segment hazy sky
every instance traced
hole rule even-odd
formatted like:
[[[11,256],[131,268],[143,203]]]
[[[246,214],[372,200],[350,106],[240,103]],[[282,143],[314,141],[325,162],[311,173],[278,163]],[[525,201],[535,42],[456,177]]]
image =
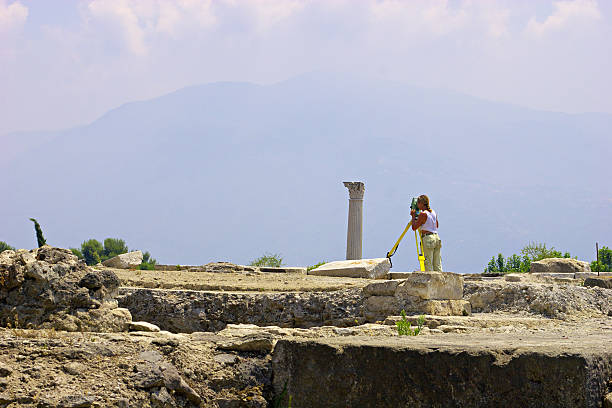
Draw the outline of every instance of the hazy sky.
[[[599,111],[612,113],[612,1],[578,0],[569,1],[527,0],[415,1],[379,0],[30,0],[0,0],[0,135],[15,130],[54,129],[88,123],[110,109],[129,101],[151,98],[189,85],[224,80],[234,80],[270,83],[316,69],[373,75],[428,87],[443,87],[490,99],[542,109],[569,112]]]

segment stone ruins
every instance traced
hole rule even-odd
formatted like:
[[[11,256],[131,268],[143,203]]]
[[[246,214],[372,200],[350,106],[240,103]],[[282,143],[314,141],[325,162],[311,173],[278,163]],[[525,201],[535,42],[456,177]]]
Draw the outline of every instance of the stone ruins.
[[[145,270],[101,266],[89,267],[66,250],[47,246],[34,250],[4,251],[0,255],[0,407],[396,407],[453,407],[611,407],[612,398],[612,279],[551,261],[559,270],[527,274],[512,274],[495,278],[434,272],[390,272],[385,260],[341,260],[354,266],[339,268],[332,263],[308,272],[302,267],[260,268],[223,262]],[[397,323],[421,326],[419,336],[398,336]]]

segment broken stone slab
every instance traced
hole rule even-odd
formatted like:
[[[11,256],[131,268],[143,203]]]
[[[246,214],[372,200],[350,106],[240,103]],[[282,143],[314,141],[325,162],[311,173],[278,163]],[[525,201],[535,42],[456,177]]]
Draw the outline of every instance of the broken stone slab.
[[[276,344],[276,339],[271,335],[267,333],[257,333],[235,338],[228,338],[223,340],[217,344],[218,349],[223,350],[239,351],[258,352],[271,352]]]
[[[377,282],[369,284],[363,288],[362,292],[364,296],[394,296],[400,281],[396,280],[385,280],[387,281]]]
[[[599,272],[599,275],[598,272],[577,272],[574,276],[575,279],[599,278],[605,277],[612,278],[612,272]]]
[[[404,297],[416,296],[422,299],[443,300],[452,299],[457,300],[463,298],[463,276],[450,272],[413,272],[407,276],[404,280],[399,283],[395,292],[395,296]]]
[[[588,262],[567,258],[549,258],[538,261],[531,262],[530,272],[533,273],[541,272],[556,273],[566,273],[587,272],[591,272],[590,265]]]
[[[259,271],[263,272],[274,273],[282,273],[297,274],[301,274],[305,275],[307,272],[307,268],[301,267],[259,267]]]
[[[607,277],[599,278],[594,277],[592,278],[587,278],[584,282],[584,286],[591,287],[599,287],[608,289],[612,289],[612,278]]]
[[[103,262],[102,265],[112,268],[123,269],[128,269],[142,264],[143,256],[142,252],[138,250],[138,251],[129,252],[127,253],[118,255]]]
[[[133,331],[154,332],[159,332],[160,328],[156,325],[147,322],[139,321],[137,322],[131,322],[129,325],[129,331]]]
[[[330,262],[308,272],[309,275],[322,276],[345,277],[376,279],[382,279],[386,278],[391,266],[388,258],[377,258],[371,259],[351,260]]]

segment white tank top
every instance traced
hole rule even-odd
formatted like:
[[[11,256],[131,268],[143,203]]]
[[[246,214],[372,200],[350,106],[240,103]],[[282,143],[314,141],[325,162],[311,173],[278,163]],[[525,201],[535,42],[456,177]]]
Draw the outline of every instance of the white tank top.
[[[426,210],[422,211],[427,215],[427,219],[423,225],[421,226],[421,230],[436,233],[438,232],[437,225],[437,217],[436,212],[432,210],[431,212]]]

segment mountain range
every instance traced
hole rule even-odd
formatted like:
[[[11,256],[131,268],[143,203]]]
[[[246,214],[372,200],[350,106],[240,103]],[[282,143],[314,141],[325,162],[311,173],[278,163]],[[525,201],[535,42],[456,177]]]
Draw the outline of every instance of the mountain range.
[[[443,90],[427,89],[392,81],[338,74],[310,73],[271,85],[225,82],[188,87],[151,100],[126,103],[85,126],[59,131],[16,133],[2,136],[3,153],[0,158],[4,194],[0,204],[0,239],[14,246],[35,246],[30,216],[38,219],[50,244],[76,248],[87,238],[122,237],[130,247],[147,250],[162,264],[199,264],[215,261],[246,263],[265,253],[280,253],[288,265],[305,265],[345,258],[348,193],[342,181],[364,181],[364,258],[384,257],[408,222],[410,198],[426,193],[439,217],[444,270],[459,272],[481,272],[492,255],[516,253],[529,242],[542,242],[587,261],[595,259],[595,244],[612,246],[612,191],[610,177],[612,115],[594,113],[578,114],[538,111]],[[413,236],[407,235],[394,258],[394,271],[415,270],[417,262]]]

